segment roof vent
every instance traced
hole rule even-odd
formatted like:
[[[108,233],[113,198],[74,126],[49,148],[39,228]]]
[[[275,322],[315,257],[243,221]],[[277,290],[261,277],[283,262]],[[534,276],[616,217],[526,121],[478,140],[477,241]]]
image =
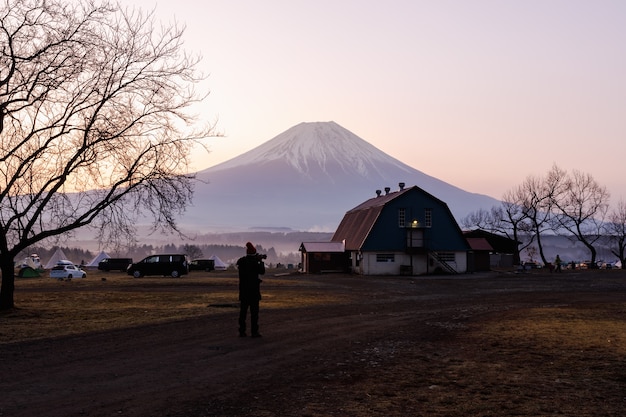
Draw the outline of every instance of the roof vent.
[[[404,182],[400,182],[399,185],[400,190],[403,190],[405,186],[405,183]]]
[[[381,190],[376,190],[376,193],[377,197],[381,197],[380,196],[382,192]]]
[[[388,193],[389,195],[389,193],[391,189],[390,187],[386,187],[384,188],[386,196]]]

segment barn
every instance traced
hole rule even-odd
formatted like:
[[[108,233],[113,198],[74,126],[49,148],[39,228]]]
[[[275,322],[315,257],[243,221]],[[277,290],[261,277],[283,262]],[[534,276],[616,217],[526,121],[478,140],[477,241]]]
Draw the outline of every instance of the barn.
[[[404,183],[399,183],[399,190],[391,191],[390,187],[376,191],[376,196],[363,202],[345,214],[331,240],[336,243],[344,243],[350,270],[355,273],[365,275],[414,275],[444,273],[467,273],[469,245],[446,203],[417,186],[405,188]]]

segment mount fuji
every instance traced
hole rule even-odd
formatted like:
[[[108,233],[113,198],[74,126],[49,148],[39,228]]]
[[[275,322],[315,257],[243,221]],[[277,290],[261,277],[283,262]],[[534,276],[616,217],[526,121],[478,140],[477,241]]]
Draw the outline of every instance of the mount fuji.
[[[376,190],[396,189],[401,181],[408,187],[416,185],[447,203],[457,220],[476,210],[500,204],[495,198],[468,192],[430,176],[393,158],[334,122],[313,122],[298,124],[259,146],[235,158],[196,173],[197,182],[193,204],[179,221],[181,228],[217,230],[286,229],[305,231],[334,231],[346,212],[368,199],[376,196]]]

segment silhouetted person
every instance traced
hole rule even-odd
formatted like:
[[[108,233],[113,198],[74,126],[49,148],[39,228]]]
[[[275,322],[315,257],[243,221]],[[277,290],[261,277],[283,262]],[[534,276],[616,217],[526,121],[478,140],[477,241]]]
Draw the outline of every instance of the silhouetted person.
[[[246,337],[246,320],[248,308],[250,310],[251,322],[251,333],[252,337],[261,337],[258,326],[259,302],[261,299],[260,286],[261,280],[259,276],[265,274],[264,256],[257,254],[256,247],[250,242],[246,242],[246,256],[239,258],[236,264],[238,268],[239,278],[239,296],[240,304],[239,327],[239,337]]]
[[[561,272],[561,260],[559,255],[557,254],[555,261],[555,266],[556,272]]]

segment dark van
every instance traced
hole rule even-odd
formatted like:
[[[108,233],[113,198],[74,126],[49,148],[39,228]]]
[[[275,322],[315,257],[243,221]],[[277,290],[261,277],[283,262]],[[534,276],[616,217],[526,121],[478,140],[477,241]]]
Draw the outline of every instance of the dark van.
[[[129,265],[131,265],[133,261],[132,258],[106,258],[99,262],[98,266],[98,270],[107,271],[107,272],[113,270],[126,271]]]
[[[188,274],[188,264],[186,255],[182,254],[161,254],[157,255],[151,255],[136,263],[132,263],[127,269],[127,273],[137,278],[147,275],[156,275],[177,277]]]
[[[213,271],[215,268],[214,260],[212,259],[195,259],[197,260],[192,260],[189,264],[189,270],[192,271]]]

